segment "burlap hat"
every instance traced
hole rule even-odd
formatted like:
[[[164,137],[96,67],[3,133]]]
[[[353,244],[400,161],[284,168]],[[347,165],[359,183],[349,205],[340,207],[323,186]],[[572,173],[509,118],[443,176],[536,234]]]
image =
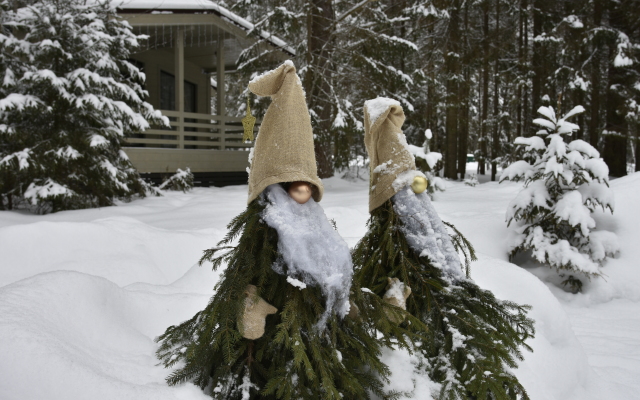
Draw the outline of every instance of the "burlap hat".
[[[399,102],[386,98],[379,97],[375,99],[366,101],[364,108],[365,144],[370,160],[370,178],[369,211],[371,212],[396,194],[402,187],[393,184],[397,177],[404,172],[416,170],[414,157],[410,152],[404,135],[401,129],[405,116]]]
[[[320,201],[323,195],[323,185],[317,174],[317,170],[311,121],[302,85],[292,62],[288,60],[280,66],[254,79],[249,84],[249,89],[258,96],[271,96],[272,101],[264,117],[255,143],[249,176],[249,190],[248,203],[252,202],[266,187],[274,183],[304,181],[315,185],[316,189],[313,193],[314,200]]]

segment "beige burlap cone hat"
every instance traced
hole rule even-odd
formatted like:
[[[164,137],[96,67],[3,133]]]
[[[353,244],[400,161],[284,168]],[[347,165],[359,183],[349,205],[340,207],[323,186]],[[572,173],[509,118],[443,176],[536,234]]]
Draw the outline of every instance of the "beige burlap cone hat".
[[[303,89],[295,68],[291,61],[287,61],[279,67],[256,78],[249,83],[249,89],[258,96],[271,96],[272,100],[260,127],[253,152],[249,177],[249,190],[248,203],[252,202],[265,188],[274,183],[302,181],[308,182],[316,187],[313,193],[314,200],[320,201],[323,195],[323,185],[317,174],[317,170],[311,121]]]
[[[369,211],[371,212],[395,195],[402,187],[392,185],[397,177],[404,172],[416,170],[414,157],[409,151],[406,139],[401,129],[405,119],[402,107],[399,102],[391,99],[379,97],[365,102],[364,110],[365,144],[370,160],[370,178]]]

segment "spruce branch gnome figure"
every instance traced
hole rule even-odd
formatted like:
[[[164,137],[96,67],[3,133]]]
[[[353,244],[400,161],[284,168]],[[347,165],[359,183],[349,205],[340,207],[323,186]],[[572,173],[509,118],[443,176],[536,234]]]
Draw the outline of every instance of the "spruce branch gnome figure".
[[[365,143],[370,159],[371,176],[369,197],[370,217],[366,234],[353,251],[355,270],[354,284],[369,288],[376,294],[396,303],[427,326],[428,339],[416,343],[416,351],[421,351],[429,361],[427,372],[432,380],[441,384],[439,393],[430,394],[435,398],[490,398],[494,399],[528,398],[525,389],[508,369],[517,367],[515,358],[522,359],[521,348],[530,349],[524,341],[533,335],[533,321],[525,315],[528,307],[496,299],[491,292],[478,287],[465,273],[458,251],[473,257],[472,247],[451,225],[443,223],[434,209],[427,192],[420,189],[424,184],[414,184],[425,176],[416,170],[414,160],[407,147],[401,128],[405,118],[402,108],[396,100],[384,98],[366,101],[364,109]],[[455,230],[452,238],[447,230],[447,225]],[[401,317],[396,322],[407,325]]]
[[[166,368],[176,367],[166,380],[172,385],[190,380],[216,399],[367,399],[371,393],[382,394],[382,385],[387,369],[379,360],[379,343],[371,326],[347,317],[350,310],[350,293],[353,270],[349,248],[330,224],[318,202],[323,196],[323,186],[316,172],[311,122],[300,80],[292,63],[288,61],[279,67],[252,80],[248,88],[257,95],[271,97],[272,101],[260,127],[250,162],[248,207],[229,224],[227,236],[215,248],[206,250],[200,262],[211,261],[214,269],[226,266],[207,307],[185,322],[168,328],[157,340],[160,344],[157,355]]]

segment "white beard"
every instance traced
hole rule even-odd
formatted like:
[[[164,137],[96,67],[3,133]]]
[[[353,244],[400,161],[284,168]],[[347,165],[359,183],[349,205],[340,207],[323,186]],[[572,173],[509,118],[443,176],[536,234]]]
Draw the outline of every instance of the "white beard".
[[[272,266],[277,273],[289,276],[288,281],[302,290],[305,285],[320,287],[326,301],[325,310],[316,326],[322,331],[329,316],[334,313],[343,318],[350,310],[349,295],[353,273],[353,269],[350,251],[347,244],[331,225],[320,205],[311,199],[302,205],[293,200],[278,183],[265,188],[262,200],[267,204],[262,214],[263,220],[278,232],[278,251],[282,258]]]
[[[427,256],[435,266],[443,271],[445,278],[451,283],[466,279],[459,256],[448,233],[446,227],[437,214],[426,191],[417,195],[409,187],[405,187],[392,197],[394,208],[403,223],[400,229],[404,234],[410,247],[420,256]]]

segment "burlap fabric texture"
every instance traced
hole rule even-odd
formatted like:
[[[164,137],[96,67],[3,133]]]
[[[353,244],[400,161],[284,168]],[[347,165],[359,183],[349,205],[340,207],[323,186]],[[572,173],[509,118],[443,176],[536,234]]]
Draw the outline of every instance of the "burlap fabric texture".
[[[394,100],[382,98],[366,101],[364,108],[365,143],[370,160],[370,178],[369,211],[371,212],[395,195],[400,188],[394,188],[392,184],[398,175],[408,170],[416,170],[414,156],[406,149],[406,140],[401,130],[405,117],[401,106]],[[370,110],[375,110],[376,115],[386,104],[384,110],[374,121],[370,121]]]
[[[272,101],[263,119],[255,144],[249,177],[249,188],[248,203],[252,202],[265,188],[272,184],[286,182],[305,181],[315,186],[313,197],[315,201],[321,201],[324,189],[321,181],[317,174],[317,170],[311,121],[302,86],[292,61],[287,61],[279,67],[249,82],[249,89],[258,96],[271,96]]]
[[[258,339],[264,335],[265,330],[266,316],[271,314],[275,314],[278,310],[263,299],[257,295],[257,287],[253,285],[248,285],[244,293],[246,296],[242,318],[238,324],[238,328],[243,337],[252,340]]]
[[[386,292],[383,297],[383,301],[394,306],[401,308],[402,310],[406,310],[406,300],[411,295],[412,291],[410,287],[402,282],[397,278],[388,278],[388,284],[386,288]],[[387,313],[387,317],[393,322],[400,323],[406,318],[406,313],[399,314],[389,310]]]

